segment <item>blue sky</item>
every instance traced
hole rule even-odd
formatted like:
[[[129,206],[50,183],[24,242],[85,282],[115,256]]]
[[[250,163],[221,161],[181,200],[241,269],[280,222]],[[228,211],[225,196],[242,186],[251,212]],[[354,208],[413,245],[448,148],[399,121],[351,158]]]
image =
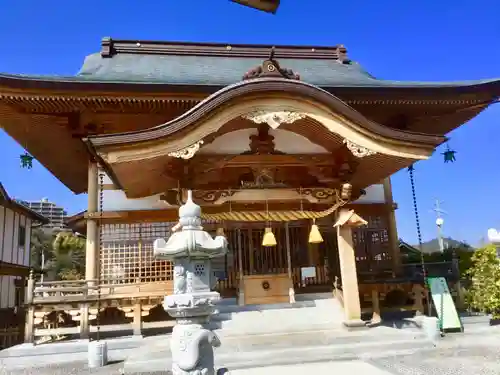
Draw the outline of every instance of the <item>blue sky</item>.
[[[190,0],[136,1],[132,0],[78,1],[0,0],[0,72],[35,74],[76,74],[85,56],[99,50],[101,37],[108,36],[116,38],[220,42],[238,43],[346,45],[350,58],[359,62],[376,77],[385,79],[438,81],[500,78],[500,13],[497,0],[429,0],[413,1],[381,0],[374,2],[363,0],[340,1],[324,0],[308,1],[284,0],[276,17],[231,3],[227,0]],[[500,228],[500,199],[497,195],[500,184],[500,137],[496,131],[500,126],[500,104],[492,107],[464,126],[450,134],[450,146],[457,151],[457,163],[445,165],[439,151],[432,159],[416,164],[417,191],[424,239],[435,238],[434,216],[430,210],[436,197],[444,202],[443,207],[448,213],[445,217],[445,234],[477,245],[490,226]],[[0,130],[0,148],[3,161],[0,178],[12,196],[28,200],[46,197],[65,207],[72,213],[85,209],[86,196],[75,196],[37,163],[31,171],[19,168],[21,147]],[[402,171],[393,176],[394,196],[400,207],[397,212],[399,235],[414,244],[416,237],[410,186],[407,171]]]

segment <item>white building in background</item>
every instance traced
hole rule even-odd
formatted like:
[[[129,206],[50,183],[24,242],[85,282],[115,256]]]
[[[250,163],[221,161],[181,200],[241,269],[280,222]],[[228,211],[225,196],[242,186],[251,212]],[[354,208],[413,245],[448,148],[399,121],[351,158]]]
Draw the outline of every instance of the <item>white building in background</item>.
[[[67,213],[65,209],[50,201],[46,198],[43,198],[39,201],[26,201],[18,200],[17,202],[22,204],[46,218],[50,221],[43,227],[56,229],[62,229],[66,228],[65,221],[67,217]]]
[[[0,312],[18,307],[23,303],[24,288],[25,284],[24,279],[29,276],[30,258],[30,249],[31,231],[34,226],[48,223],[47,219],[41,215],[12,199],[8,195],[2,184],[0,182]]]

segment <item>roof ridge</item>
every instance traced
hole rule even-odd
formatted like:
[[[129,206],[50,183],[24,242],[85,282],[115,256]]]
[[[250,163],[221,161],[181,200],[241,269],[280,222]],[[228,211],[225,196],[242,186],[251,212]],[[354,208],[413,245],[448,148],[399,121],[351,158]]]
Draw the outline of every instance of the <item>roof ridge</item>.
[[[289,45],[222,43],[168,41],[128,40],[113,39],[110,37],[104,37],[101,42],[101,57],[110,58],[118,54],[143,54],[166,55],[216,56],[231,57],[268,58],[271,49],[275,47],[275,58],[320,59],[347,60],[347,50],[344,45],[324,46],[317,46],[313,45],[307,46]]]

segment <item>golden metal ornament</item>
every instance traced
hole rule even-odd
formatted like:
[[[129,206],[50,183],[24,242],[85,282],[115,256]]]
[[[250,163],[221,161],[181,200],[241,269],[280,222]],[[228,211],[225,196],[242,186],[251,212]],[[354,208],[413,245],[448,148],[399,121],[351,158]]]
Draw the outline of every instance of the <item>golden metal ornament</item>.
[[[277,245],[277,242],[274,233],[272,232],[272,228],[268,227],[266,227],[262,242],[262,246],[265,247],[273,247]]]
[[[312,244],[321,243],[324,241],[317,225],[316,225],[314,221],[309,234],[309,240],[308,242]]]

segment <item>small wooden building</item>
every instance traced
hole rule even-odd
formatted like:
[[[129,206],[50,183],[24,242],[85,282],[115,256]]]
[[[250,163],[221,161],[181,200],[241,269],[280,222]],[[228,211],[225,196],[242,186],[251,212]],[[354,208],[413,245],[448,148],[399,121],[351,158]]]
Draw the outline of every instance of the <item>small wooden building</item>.
[[[100,52],[88,56],[76,77],[47,76],[0,75],[0,118],[5,130],[76,194],[88,192],[88,209],[71,223],[85,222],[87,237],[87,280],[100,278],[102,283],[148,283],[156,289],[170,288],[172,277],[171,264],[154,260],[151,243],[158,237],[168,237],[188,188],[192,190],[205,215],[205,227],[214,232],[221,227],[229,238],[231,253],[217,265],[221,294],[238,298],[241,304],[291,301],[293,294],[332,290],[334,284],[343,289],[347,318],[358,320],[366,282],[384,284],[400,274],[399,246],[389,177],[396,172],[430,156],[446,139],[444,135],[480,113],[500,95],[500,80],[436,83],[389,81],[375,78],[347,56],[346,47],[237,45],[116,40],[104,38]],[[273,231],[277,245],[266,248],[262,242],[265,227]],[[313,225],[317,225],[323,241],[307,240]]]
[[[24,316],[23,309],[26,280],[29,274],[30,264],[30,253],[31,231],[33,226],[44,224],[48,222],[46,218],[11,199],[0,182],[0,349],[17,342],[17,338],[20,334],[20,329],[24,324]]]

